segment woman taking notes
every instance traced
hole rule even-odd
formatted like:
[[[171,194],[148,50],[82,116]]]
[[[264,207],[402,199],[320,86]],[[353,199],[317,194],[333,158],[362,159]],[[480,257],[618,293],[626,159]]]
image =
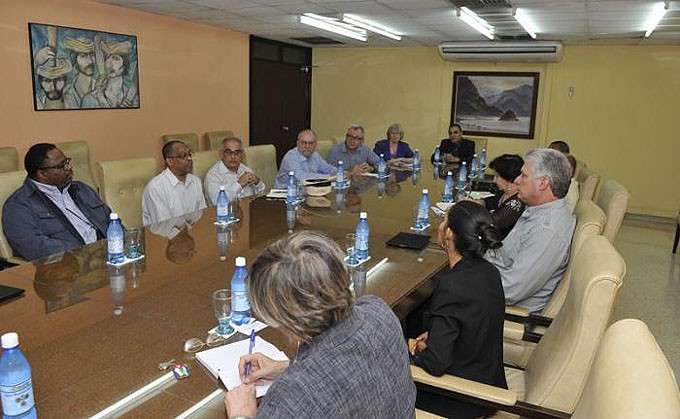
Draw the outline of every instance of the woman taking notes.
[[[414,358],[414,363],[433,375],[438,376],[449,374],[500,387],[507,388],[504,372],[502,343],[504,312],[504,294],[498,270],[483,258],[484,251],[501,247],[497,231],[492,226],[488,211],[473,202],[461,201],[450,208],[446,219],[439,227],[439,243],[448,253],[449,265],[436,276],[437,284],[423,318],[424,331],[412,344],[410,350]],[[487,409],[418,390],[416,407],[451,418],[475,418],[493,413]]]
[[[354,301],[349,289],[350,277],[339,246],[323,234],[311,232],[299,232],[270,245],[255,261],[247,285],[252,308],[257,317],[301,344],[293,362],[275,361],[257,353],[242,357],[239,368],[243,384],[227,393],[225,403],[229,418],[291,418],[351,418],[360,417],[383,418],[410,418],[414,416],[415,388],[410,374],[407,348],[402,336],[399,321],[388,306],[376,296],[363,296]],[[255,387],[262,378],[275,380],[257,409]],[[245,373],[247,362],[251,364],[248,378]]]

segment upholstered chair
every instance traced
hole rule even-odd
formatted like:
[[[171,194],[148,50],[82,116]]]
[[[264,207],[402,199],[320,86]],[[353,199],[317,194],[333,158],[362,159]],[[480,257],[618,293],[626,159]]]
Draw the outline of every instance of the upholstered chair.
[[[267,190],[268,190],[274,187],[276,176],[278,171],[276,161],[276,149],[274,145],[268,144],[266,145],[259,145],[246,147],[244,148],[245,156],[245,162],[265,184]]]
[[[630,198],[630,194],[625,186],[613,180],[607,180],[601,185],[597,201],[598,206],[605,212],[607,221],[603,230],[602,235],[608,238],[613,243],[617,235],[626,212]]]
[[[142,227],[142,195],[147,184],[158,172],[155,158],[142,158],[103,162],[97,163],[101,181],[100,194],[105,202],[111,207],[112,211],[117,212],[126,227]]]
[[[182,133],[178,134],[167,134],[162,136],[163,144],[165,144],[171,141],[181,141],[187,145],[194,153],[200,151],[199,144],[199,139],[197,134],[193,133]]]
[[[96,183],[91,168],[89,147],[86,141],[74,141],[72,142],[64,142],[55,144],[64,154],[72,159],[73,175],[73,180],[84,182],[89,186],[96,190],[98,185]]]
[[[576,168],[573,177],[578,180],[580,175],[581,171],[587,166],[585,162],[581,160],[577,159],[576,160]]]
[[[324,141],[318,141],[317,144],[316,150],[321,156],[324,160],[327,158],[328,153],[334,145],[335,144],[331,141],[327,140],[322,140]]]
[[[221,131],[211,131],[205,133],[205,137],[208,149],[209,150],[218,150],[222,148],[222,143],[225,138],[231,137],[234,135],[232,131],[228,130]]]
[[[0,173],[0,216],[1,214],[5,203],[11,194],[21,187],[27,175],[25,171],[16,171]],[[3,232],[1,222],[0,224],[0,257],[13,261],[13,256],[12,250]]]
[[[600,175],[594,172],[590,169],[588,167],[584,167],[580,172],[578,177],[576,178],[579,184],[579,200],[592,200],[594,196],[596,189],[600,179]]]
[[[206,174],[211,167],[220,159],[219,152],[215,150],[207,150],[205,151],[197,152],[193,154],[193,174],[199,178],[203,181]]]
[[[12,147],[0,147],[0,173],[10,172],[19,170],[18,159],[18,154],[16,148]]]

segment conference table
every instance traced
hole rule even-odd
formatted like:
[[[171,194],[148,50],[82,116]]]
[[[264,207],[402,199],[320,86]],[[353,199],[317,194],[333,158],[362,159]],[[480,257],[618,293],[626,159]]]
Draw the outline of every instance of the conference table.
[[[195,358],[195,354],[184,352],[184,341],[194,337],[205,341],[208,331],[217,324],[211,308],[212,291],[228,287],[237,255],[246,257],[248,269],[265,246],[288,235],[285,202],[264,197],[251,197],[239,201],[239,222],[227,227],[215,225],[215,209],[211,208],[144,228],[144,259],[119,267],[107,266],[105,241],[0,271],[0,284],[26,289],[24,296],[0,304],[0,332],[17,331],[22,349],[31,364],[36,406],[40,417],[224,417],[223,396],[217,381]],[[423,189],[428,188],[433,204],[440,199],[444,183],[440,171],[428,165],[417,171],[393,171],[385,181],[372,177],[352,178],[350,188],[332,191],[324,196],[309,197],[297,208],[293,231],[320,230],[343,246],[345,234],[354,231],[360,210],[369,212],[371,261],[352,271],[354,293],[378,295],[394,308],[447,264],[446,254],[436,245],[436,227],[442,218],[431,214],[431,228],[421,233],[431,235],[430,243],[422,252],[386,246],[385,242],[399,232],[409,232],[414,211]],[[296,345],[274,328],[268,327],[257,334],[282,349],[290,358],[295,357]],[[191,373],[188,378],[175,379],[170,372],[159,370],[159,363],[173,360],[187,364]],[[248,338],[238,332],[228,342]]]

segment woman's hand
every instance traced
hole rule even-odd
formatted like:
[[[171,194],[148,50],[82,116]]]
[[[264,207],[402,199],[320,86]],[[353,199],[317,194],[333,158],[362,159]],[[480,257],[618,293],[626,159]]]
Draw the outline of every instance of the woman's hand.
[[[228,418],[239,416],[255,417],[257,410],[257,405],[255,387],[256,386],[243,384],[227,392],[225,396],[225,406]]]
[[[239,373],[241,380],[244,384],[251,384],[262,385],[264,379],[273,380],[277,378],[289,365],[289,361],[276,361],[260,353],[254,353],[256,354],[241,356],[239,364]],[[245,377],[246,364],[250,361],[250,373],[248,377]]]
[[[414,356],[428,348],[427,347],[426,341],[428,336],[428,332],[426,331],[416,338],[410,346],[409,350],[411,354],[412,355]]]

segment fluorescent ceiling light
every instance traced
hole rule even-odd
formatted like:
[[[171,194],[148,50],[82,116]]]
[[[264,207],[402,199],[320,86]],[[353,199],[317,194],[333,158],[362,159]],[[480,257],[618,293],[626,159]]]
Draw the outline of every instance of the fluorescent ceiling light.
[[[533,39],[536,39],[536,35],[533,22],[528,17],[524,11],[524,9],[515,9],[513,15],[515,19]]]
[[[352,26],[334,19],[310,13],[305,13],[299,17],[299,21],[304,24],[328,31],[344,36],[364,42],[366,42],[368,37],[366,31],[362,29],[352,27]]]
[[[654,8],[651,14],[647,20],[644,26],[645,31],[645,38],[649,38],[651,34],[655,29],[658,24],[664,16],[668,9],[670,5],[669,0],[664,2],[655,4]]]
[[[493,26],[489,25],[486,21],[482,19],[469,9],[466,7],[461,7],[457,9],[457,16],[464,22],[482,34],[489,39],[492,40],[495,38],[493,33],[494,29]]]
[[[343,14],[342,21],[350,24],[367,30],[395,40],[400,41],[402,37],[385,28],[379,26],[362,20],[353,15],[349,14]]]

